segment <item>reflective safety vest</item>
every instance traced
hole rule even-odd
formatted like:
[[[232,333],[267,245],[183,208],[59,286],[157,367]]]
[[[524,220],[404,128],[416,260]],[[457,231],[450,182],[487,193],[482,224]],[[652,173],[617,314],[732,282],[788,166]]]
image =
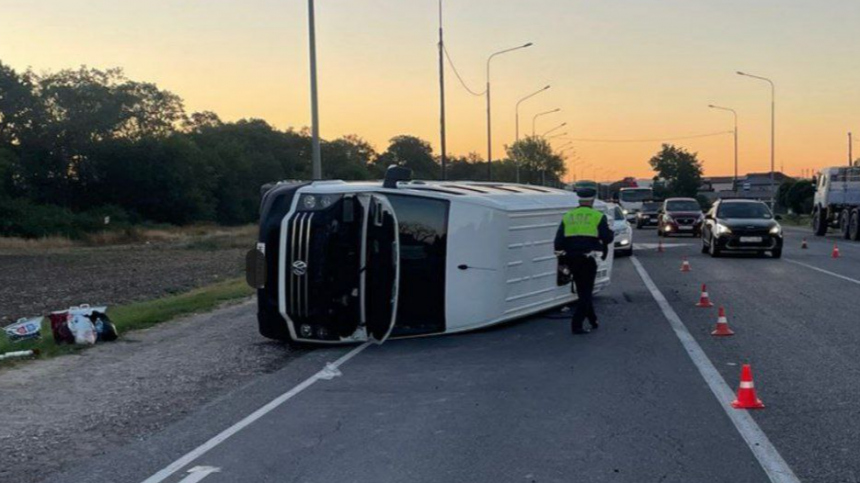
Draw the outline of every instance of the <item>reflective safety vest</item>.
[[[598,210],[588,207],[578,207],[567,212],[563,217],[564,233],[565,237],[589,237],[598,238],[598,226],[604,214]]]

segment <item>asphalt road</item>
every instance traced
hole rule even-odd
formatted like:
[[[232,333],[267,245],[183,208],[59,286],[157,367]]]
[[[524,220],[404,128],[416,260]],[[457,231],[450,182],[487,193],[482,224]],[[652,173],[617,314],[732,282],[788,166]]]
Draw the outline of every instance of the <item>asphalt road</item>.
[[[450,481],[575,482],[750,482],[791,481],[789,474],[771,476],[762,468],[776,459],[785,463],[804,482],[860,482],[860,336],[855,308],[860,284],[860,244],[840,243],[842,258],[831,260],[832,239],[809,238],[810,249],[800,250],[801,232],[788,231],[783,260],[748,257],[709,258],[699,253],[700,241],[678,237],[662,254],[651,248],[658,241],[652,229],[634,233],[640,247],[634,259],[617,260],[612,286],[597,298],[602,327],[588,336],[573,337],[560,313],[469,334],[389,342],[385,344],[311,351],[277,372],[256,378],[152,436],[94,458],[51,480],[58,482],[309,482]],[[742,363],[752,363],[757,391],[767,407],[754,413],[727,408],[714,387],[723,381],[735,390]],[[717,310],[696,308],[701,283],[707,283],[713,302],[725,306],[735,337],[719,339],[710,336]],[[766,443],[749,437],[751,426],[761,431],[777,454],[769,460],[757,457]],[[659,305],[637,269],[637,262],[668,304]],[[688,256],[693,271],[680,273],[681,256]],[[706,382],[707,364],[719,371]]]

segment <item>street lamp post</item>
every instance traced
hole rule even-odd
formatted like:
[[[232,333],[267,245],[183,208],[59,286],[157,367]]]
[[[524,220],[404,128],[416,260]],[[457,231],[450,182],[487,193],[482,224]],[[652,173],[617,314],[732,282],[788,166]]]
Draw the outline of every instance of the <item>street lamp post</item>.
[[[556,138],[565,136],[568,134],[567,132],[563,132],[552,136],[546,137],[545,140],[550,140]]]
[[[733,187],[733,191],[737,193],[738,173],[738,118],[737,113],[734,109],[730,108],[713,105],[708,105],[709,108],[731,112],[734,118],[734,128],[733,132],[734,136],[734,168]]]
[[[515,141],[518,142],[519,140],[519,110],[520,104],[526,100],[539,94],[549,89],[551,85],[548,85],[543,88],[528,95],[518,100],[516,104],[515,113]],[[520,181],[520,166],[519,162],[515,162],[516,174],[516,182],[519,183]]]
[[[536,122],[537,118],[546,115],[553,113],[559,112],[561,111],[560,107],[555,109],[546,111],[538,113],[533,117],[532,130],[532,136],[536,136]]]
[[[311,105],[311,122],[312,144],[312,179],[317,180],[322,179],[321,158],[321,152],[319,134],[318,100],[317,83],[316,48],[315,35],[314,0],[308,0],[309,38],[310,75]]]
[[[491,62],[493,58],[499,55],[532,46],[533,44],[530,42],[523,45],[516,47],[499,51],[492,54],[487,58],[486,73],[486,93],[487,115],[487,149],[488,153],[487,162],[487,176],[489,182],[491,179],[492,149],[491,105],[491,91],[490,72]]]
[[[759,80],[769,83],[771,88],[771,167],[770,178],[771,200],[771,209],[775,209],[775,184],[774,180],[775,162],[775,86],[772,80],[767,78],[738,71],[737,74]]]
[[[548,134],[549,134],[557,130],[562,128],[568,124],[564,122],[544,132],[541,136],[544,137]]]

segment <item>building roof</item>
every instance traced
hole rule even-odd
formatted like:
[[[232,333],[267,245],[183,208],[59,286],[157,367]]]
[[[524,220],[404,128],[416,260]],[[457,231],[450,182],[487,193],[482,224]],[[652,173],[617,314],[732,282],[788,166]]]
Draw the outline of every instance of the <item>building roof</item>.
[[[703,178],[703,182],[718,183],[730,183],[734,180],[734,176],[712,176]]]

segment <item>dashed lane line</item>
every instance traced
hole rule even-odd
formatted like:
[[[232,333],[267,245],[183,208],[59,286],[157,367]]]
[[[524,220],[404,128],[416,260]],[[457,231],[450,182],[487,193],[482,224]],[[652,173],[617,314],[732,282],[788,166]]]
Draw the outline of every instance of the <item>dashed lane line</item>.
[[[786,462],[748,412],[731,408],[731,402],[735,395],[712,363],[653,281],[639,260],[634,256],[631,260],[645,285],[658,305],[694,364],[726,413],[754,455],[772,483],[799,483],[799,480]]]
[[[340,375],[339,367],[361,352],[375,342],[366,342],[352,350],[334,362],[328,364],[321,370],[301,383],[271,401],[201,445],[189,452],[172,463],[143,481],[143,483],[160,483],[184,467],[191,463],[243,429],[283,404],[320,380],[329,380]]]

